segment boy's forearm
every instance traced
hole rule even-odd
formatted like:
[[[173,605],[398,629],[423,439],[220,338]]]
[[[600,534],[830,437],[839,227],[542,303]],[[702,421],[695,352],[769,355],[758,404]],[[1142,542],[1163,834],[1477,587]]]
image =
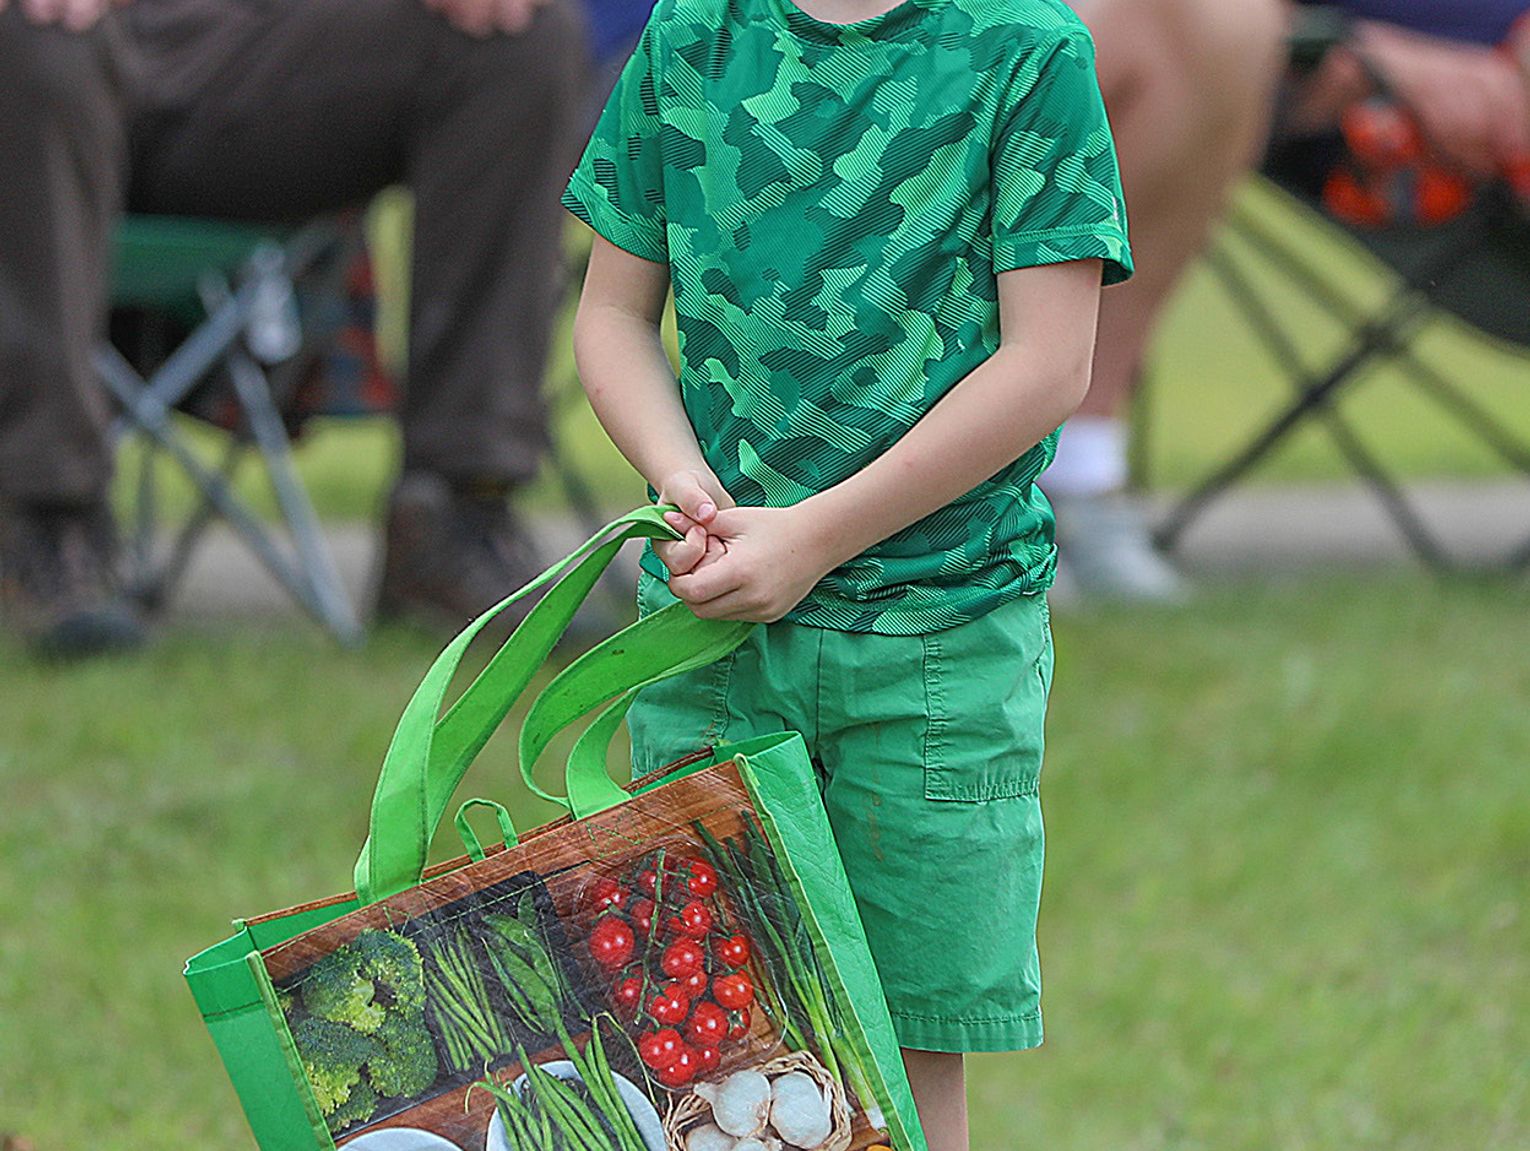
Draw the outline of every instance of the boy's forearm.
[[[804,516],[804,526],[835,567],[959,498],[1012,463],[1070,416],[1088,390],[1089,357],[1061,363],[1042,361],[1020,347],[1004,347],[964,379],[888,451],[858,473],[797,505]]]
[[[682,405],[674,372],[662,344],[657,326],[645,318],[611,307],[582,308],[576,323],[574,339],[576,362],[587,396],[600,422],[618,449],[649,483],[659,488],[664,478],[679,471],[695,470],[710,474]]]

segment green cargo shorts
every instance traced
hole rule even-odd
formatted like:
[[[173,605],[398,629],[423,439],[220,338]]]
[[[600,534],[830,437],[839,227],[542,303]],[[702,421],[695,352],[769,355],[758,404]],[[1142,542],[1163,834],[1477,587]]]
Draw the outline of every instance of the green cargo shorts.
[[[709,667],[651,686],[640,694],[629,716],[636,773],[645,773],[705,747],[791,729],[804,735],[819,777],[825,803],[902,1046],[921,1050],[963,1052],[1020,1050],[1041,1044],[1040,975],[1035,936],[1045,849],[1038,786],[1042,762],[1044,720],[1054,661],[1045,597],[1019,599],[973,622],[930,635],[901,637],[845,633],[785,623],[758,628],[737,652]],[[675,601],[664,582],[644,573],[638,590],[644,615]]]

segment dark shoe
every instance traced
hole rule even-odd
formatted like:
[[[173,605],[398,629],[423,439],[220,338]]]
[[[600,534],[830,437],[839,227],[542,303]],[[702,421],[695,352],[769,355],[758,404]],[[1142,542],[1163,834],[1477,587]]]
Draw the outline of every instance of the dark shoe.
[[[443,632],[455,632],[540,573],[541,568],[510,508],[506,490],[467,491],[455,488],[442,477],[429,473],[410,473],[401,478],[389,500],[377,613],[380,619],[404,619]],[[492,630],[503,636],[523,617],[531,605],[531,597],[504,612]]]
[[[0,512],[0,604],[7,622],[36,654],[50,658],[72,659],[137,648],[145,642],[146,630],[136,607],[122,594],[114,573],[115,531],[109,510],[103,505],[87,508],[9,507]]]

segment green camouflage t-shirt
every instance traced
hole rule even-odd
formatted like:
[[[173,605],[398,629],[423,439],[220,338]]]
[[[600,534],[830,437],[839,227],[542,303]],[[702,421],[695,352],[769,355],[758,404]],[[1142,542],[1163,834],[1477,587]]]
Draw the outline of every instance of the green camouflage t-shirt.
[[[679,330],[681,397],[708,464],[741,505],[788,506],[850,477],[892,446],[921,416],[999,347],[996,273],[1014,268],[1102,257],[1107,283],[1129,276],[1130,260],[1118,170],[1086,28],[1058,0],[909,0],[881,16],[847,26],[818,22],[787,0],[660,0],[569,185],[563,203],[617,247],[670,268]],[[787,619],[844,631],[919,635],[957,625],[1050,584],[1055,564],[1052,512],[1034,482],[1053,457],[1055,433],[963,497],[830,573]],[[661,578],[665,571],[650,552],[644,565]]]

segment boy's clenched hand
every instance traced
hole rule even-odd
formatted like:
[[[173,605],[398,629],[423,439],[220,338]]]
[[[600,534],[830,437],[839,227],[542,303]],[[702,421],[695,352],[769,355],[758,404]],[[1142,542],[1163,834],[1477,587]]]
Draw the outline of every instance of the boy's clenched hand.
[[[673,574],[669,585],[672,592],[689,605],[697,617],[767,623],[778,621],[801,602],[817,582],[837,565],[838,558],[813,526],[807,512],[800,506],[793,508],[748,507],[719,510],[706,529],[707,542],[719,541],[720,549],[708,549],[690,572]]]
[[[655,542],[655,553],[673,575],[689,573],[704,561],[717,558],[722,554],[722,542],[708,534],[708,529],[720,510],[734,507],[734,501],[710,471],[687,470],[670,474],[659,487],[659,502],[676,505],[681,511],[666,513],[665,520],[672,528],[685,534],[684,540]]]

